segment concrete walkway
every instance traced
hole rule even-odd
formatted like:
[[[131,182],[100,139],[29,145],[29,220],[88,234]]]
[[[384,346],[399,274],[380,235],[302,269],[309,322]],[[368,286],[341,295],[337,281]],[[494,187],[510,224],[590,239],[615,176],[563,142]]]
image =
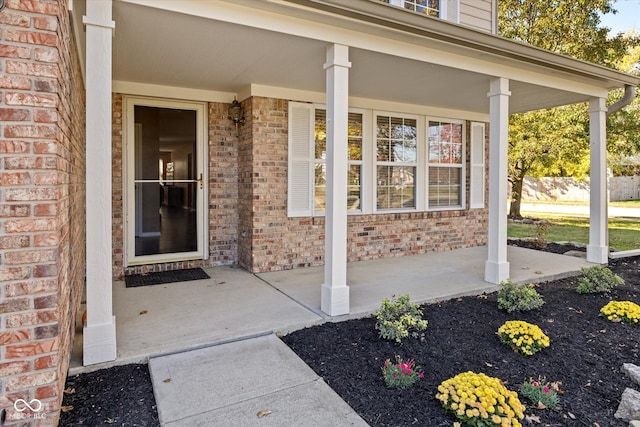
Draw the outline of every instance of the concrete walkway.
[[[316,426],[320,427],[351,426],[367,426],[367,424],[317,375],[291,350],[274,335],[261,337],[183,353],[151,359],[149,364],[161,425],[170,427],[283,426]]]

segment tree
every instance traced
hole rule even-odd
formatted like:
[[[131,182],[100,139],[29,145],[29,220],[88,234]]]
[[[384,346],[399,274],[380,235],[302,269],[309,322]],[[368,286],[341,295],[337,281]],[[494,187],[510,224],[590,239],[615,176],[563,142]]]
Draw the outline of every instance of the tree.
[[[613,0],[499,0],[499,33],[506,37],[579,59],[615,68],[619,65],[630,47],[639,45],[637,38],[620,35],[608,38],[608,29],[600,26],[599,13],[607,13],[612,11]],[[588,171],[589,142],[588,133],[588,116],[585,105],[572,105],[558,108],[511,115],[510,120],[509,153],[509,179],[512,185],[512,200],[509,216],[519,218],[523,183],[525,175],[584,176]],[[620,123],[620,135],[625,139],[625,126],[631,123],[630,119]]]

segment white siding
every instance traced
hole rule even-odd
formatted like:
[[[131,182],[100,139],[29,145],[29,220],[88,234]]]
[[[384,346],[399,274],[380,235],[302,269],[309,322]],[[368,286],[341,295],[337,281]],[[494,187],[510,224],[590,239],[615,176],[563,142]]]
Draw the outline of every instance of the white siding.
[[[491,33],[493,30],[494,8],[493,3],[497,0],[460,0],[459,5],[459,23],[473,28],[479,30]]]

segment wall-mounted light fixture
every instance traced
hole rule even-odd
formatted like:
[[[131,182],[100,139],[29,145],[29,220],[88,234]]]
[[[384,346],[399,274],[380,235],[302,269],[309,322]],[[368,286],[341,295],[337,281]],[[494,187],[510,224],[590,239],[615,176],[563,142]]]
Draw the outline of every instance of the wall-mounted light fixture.
[[[238,124],[243,124],[245,121],[243,114],[243,110],[240,104],[235,97],[229,109],[230,118],[235,125],[236,129],[236,133],[238,133]]]

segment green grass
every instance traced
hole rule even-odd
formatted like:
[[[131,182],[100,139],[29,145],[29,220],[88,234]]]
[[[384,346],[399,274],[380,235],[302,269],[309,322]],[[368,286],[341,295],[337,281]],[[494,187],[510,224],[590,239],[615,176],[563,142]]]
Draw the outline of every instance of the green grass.
[[[559,216],[536,214],[537,218],[546,219],[551,223],[547,230],[545,239],[556,242],[561,241],[577,242],[586,244],[589,240],[589,218]],[[618,251],[640,249],[640,221],[636,220],[629,220],[614,218],[609,218],[609,246]],[[514,223],[510,221],[508,225],[508,236],[515,238],[532,238],[537,237],[536,234],[537,229],[536,225]]]
[[[577,206],[586,206],[590,205],[588,201],[583,202],[577,201],[559,201],[529,200],[525,200],[521,203],[525,204],[540,205],[554,205]],[[640,208],[640,200],[632,199],[633,200],[617,201],[609,202],[608,205],[612,207],[633,208]]]

